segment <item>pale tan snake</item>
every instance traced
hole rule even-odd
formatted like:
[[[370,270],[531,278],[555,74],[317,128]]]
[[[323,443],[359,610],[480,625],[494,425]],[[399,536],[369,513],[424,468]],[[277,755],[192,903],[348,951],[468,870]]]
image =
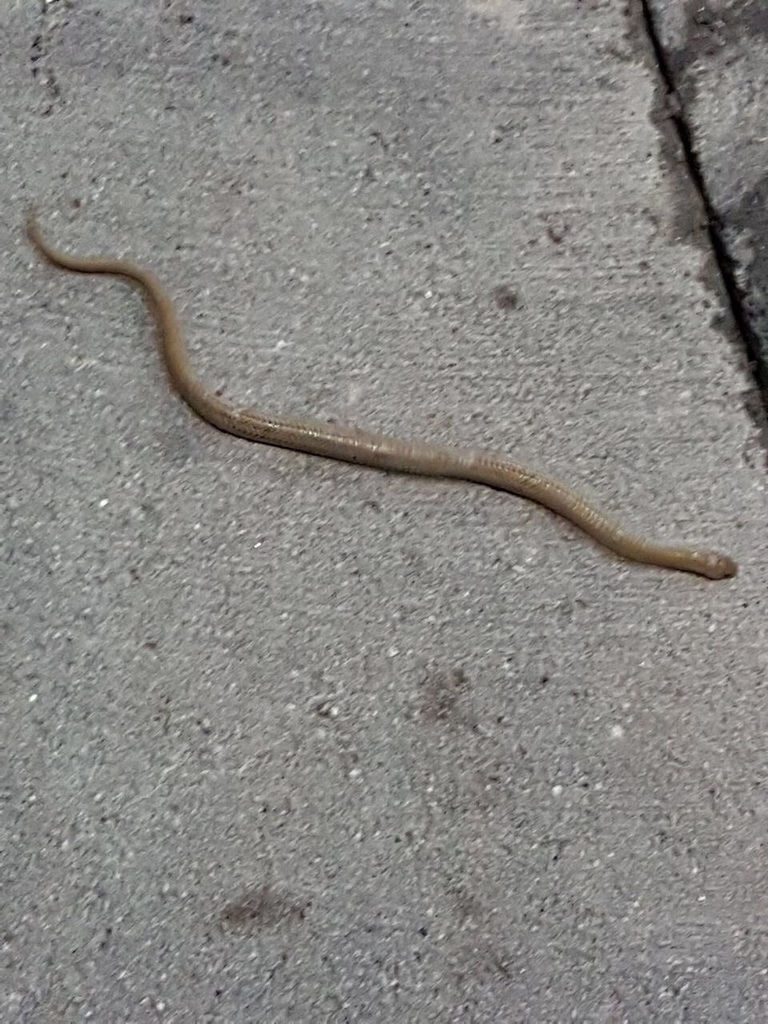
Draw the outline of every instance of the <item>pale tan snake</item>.
[[[630,535],[591,506],[570,488],[492,453],[479,453],[424,443],[406,441],[345,426],[303,418],[296,419],[274,416],[230,405],[203,385],[192,371],[172,300],[153,273],[131,262],[101,257],[76,257],[51,248],[41,235],[32,211],[27,220],[28,238],[52,264],[78,273],[119,275],[140,285],[155,317],[165,366],[174,389],[199,416],[222,431],[253,441],[374,468],[428,476],[462,479],[509,492],[531,500],[574,523],[595,540],[622,557],[637,562],[694,573],[715,580],[737,575],[737,564],[724,554],[652,543]]]

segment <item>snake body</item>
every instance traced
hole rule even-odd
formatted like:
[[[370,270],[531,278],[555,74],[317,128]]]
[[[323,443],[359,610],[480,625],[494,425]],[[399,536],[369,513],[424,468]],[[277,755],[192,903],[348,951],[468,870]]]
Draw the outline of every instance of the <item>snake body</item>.
[[[37,250],[54,265],[77,273],[114,275],[128,279],[141,287],[156,322],[160,348],[171,385],[196,414],[219,430],[241,438],[345,462],[381,469],[434,477],[462,479],[503,490],[538,503],[571,522],[612,552],[631,561],[694,573],[714,580],[737,575],[737,564],[725,554],[652,543],[629,534],[564,485],[492,453],[479,453],[426,443],[406,441],[356,428],[327,423],[308,418],[289,418],[236,407],[218,397],[194,375],[171,297],[153,273],[135,263],[111,258],[74,256],[51,247],[41,234],[33,211],[27,218],[28,237]]]

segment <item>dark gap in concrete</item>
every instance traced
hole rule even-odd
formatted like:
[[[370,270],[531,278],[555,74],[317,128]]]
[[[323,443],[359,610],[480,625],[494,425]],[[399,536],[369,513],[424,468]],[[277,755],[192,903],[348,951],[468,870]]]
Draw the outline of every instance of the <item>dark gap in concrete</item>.
[[[728,298],[732,317],[746,350],[750,369],[762,401],[763,408],[768,414],[768,363],[764,360],[759,336],[752,324],[745,308],[746,293],[737,281],[735,265],[724,239],[723,224],[711,199],[696,151],[691,131],[686,120],[684,107],[679,101],[674,77],[664,49],[659,38],[649,0],[638,0],[640,6],[647,35],[652,47],[656,64],[669,98],[669,117],[677,132],[692,181],[702,201],[707,218],[708,231],[712,247]]]

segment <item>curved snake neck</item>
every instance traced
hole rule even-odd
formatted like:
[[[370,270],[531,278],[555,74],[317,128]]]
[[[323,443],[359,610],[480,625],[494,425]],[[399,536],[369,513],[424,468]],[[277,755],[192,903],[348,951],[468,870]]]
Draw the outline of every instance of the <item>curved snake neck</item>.
[[[79,273],[117,275],[132,281],[141,287],[156,321],[161,352],[171,384],[187,404],[204,420],[221,430],[244,439],[365,466],[435,477],[450,477],[479,483],[532,500],[577,525],[587,534],[619,556],[637,562],[694,573],[715,580],[737,575],[737,563],[725,554],[657,544],[630,535],[566,486],[495,454],[465,451],[457,448],[401,440],[352,427],[330,424],[308,418],[287,418],[236,407],[222,400],[197,379],[193,372],[172,300],[160,282],[149,270],[128,261],[98,257],[77,257],[53,248],[43,238],[33,212],[28,213],[27,230],[30,241],[47,260],[58,267]]]

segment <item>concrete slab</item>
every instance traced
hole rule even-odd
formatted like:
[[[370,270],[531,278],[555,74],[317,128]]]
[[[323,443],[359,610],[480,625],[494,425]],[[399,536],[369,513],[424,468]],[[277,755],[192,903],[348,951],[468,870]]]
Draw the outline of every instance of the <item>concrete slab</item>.
[[[732,283],[731,292],[742,334],[749,343],[763,388],[768,390],[768,171],[768,6],[761,0],[648,0],[649,23],[661,49],[668,90],[674,98],[675,114],[683,126],[701,175],[701,182],[709,207],[715,246],[721,247],[720,262]]]
[[[766,622],[763,607],[767,515],[761,442],[746,407],[754,394],[742,352],[720,329],[727,311],[692,188],[688,233],[680,235],[681,190],[652,119],[658,82],[635,16],[626,21],[620,5],[547,0],[447,3],[99,3],[5,4],[2,8],[3,259],[2,332],[5,614],[2,857],[3,1021],[214,1021],[739,1022],[766,1018]],[[75,251],[123,254],[151,265],[176,296],[199,372],[210,384],[259,407],[332,417],[413,436],[499,449],[563,478],[640,532],[728,550],[742,566],[738,579],[722,583],[621,563],[536,506],[477,487],[380,474],[238,442],[202,424],[167,390],[144,305],[123,283],[59,274],[32,255],[21,227],[30,200],[52,240]]]

